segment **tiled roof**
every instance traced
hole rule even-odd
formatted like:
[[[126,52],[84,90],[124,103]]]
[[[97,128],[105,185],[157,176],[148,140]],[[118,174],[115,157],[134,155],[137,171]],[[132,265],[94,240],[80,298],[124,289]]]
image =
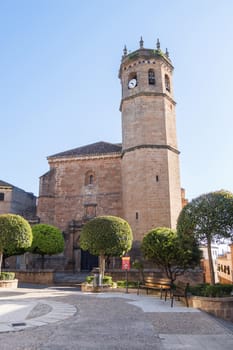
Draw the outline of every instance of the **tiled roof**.
[[[14,186],[2,180],[0,180],[0,186],[7,187],[14,187]]]
[[[122,148],[122,144],[113,144],[106,142],[100,141],[102,142],[99,142],[84,146],[73,149],[59,153],[50,156],[47,158],[66,157],[74,157],[76,156],[81,157],[95,155],[99,155],[115,153],[121,153]]]

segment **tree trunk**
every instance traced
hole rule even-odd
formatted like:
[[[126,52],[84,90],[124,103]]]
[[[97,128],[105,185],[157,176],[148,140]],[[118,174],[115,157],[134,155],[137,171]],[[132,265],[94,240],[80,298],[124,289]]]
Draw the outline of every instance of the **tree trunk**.
[[[207,243],[207,247],[209,263],[210,280],[210,284],[213,285],[215,284],[215,276],[213,262],[211,248],[211,238],[208,238]]]
[[[0,273],[1,275],[1,271],[2,263],[3,254],[1,251],[0,254]]]
[[[1,265],[4,270],[6,267],[6,258],[5,258],[3,253],[2,260],[2,265]]]
[[[101,282],[102,285],[103,276],[104,278],[105,268],[105,257],[104,255],[100,255],[99,259],[100,265]]]

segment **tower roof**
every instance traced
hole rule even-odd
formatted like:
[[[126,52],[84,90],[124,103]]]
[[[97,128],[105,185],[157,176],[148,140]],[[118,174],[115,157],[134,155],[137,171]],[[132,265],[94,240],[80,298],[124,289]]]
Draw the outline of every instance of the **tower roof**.
[[[120,144],[114,144],[106,142],[101,141],[95,143],[83,146],[73,149],[62,152],[50,156],[47,158],[53,158],[74,157],[83,157],[97,155],[109,154],[113,153],[117,153],[121,154],[122,149],[122,145]]]

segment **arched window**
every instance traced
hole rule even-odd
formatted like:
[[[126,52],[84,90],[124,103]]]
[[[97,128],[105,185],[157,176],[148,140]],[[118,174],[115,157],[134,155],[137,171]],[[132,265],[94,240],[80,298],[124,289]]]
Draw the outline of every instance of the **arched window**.
[[[89,184],[93,184],[94,180],[94,176],[91,174],[89,177]]]
[[[88,185],[93,185],[95,181],[95,175],[93,171],[88,171],[85,175],[85,183],[86,187]]]
[[[170,80],[168,75],[166,73],[165,78],[165,87],[168,92],[170,92]]]
[[[155,75],[154,70],[150,69],[148,72],[148,81],[149,85],[155,85]]]

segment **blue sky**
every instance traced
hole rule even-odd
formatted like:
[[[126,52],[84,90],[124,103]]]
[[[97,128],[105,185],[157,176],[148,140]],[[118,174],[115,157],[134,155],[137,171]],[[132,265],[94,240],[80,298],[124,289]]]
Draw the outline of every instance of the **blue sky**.
[[[121,142],[121,116],[119,110],[121,90],[118,74],[124,44],[131,51],[138,49],[140,36],[143,36],[145,48],[154,48],[159,37],[163,51],[168,48],[174,67],[174,88],[177,105],[176,109],[178,142],[180,152],[181,184],[186,190],[187,199],[192,199],[203,193],[221,189],[233,190],[233,164],[232,160],[233,146],[233,114],[231,109],[233,73],[232,67],[233,51],[233,2],[229,0],[218,1],[214,0],[149,0],[145,2],[138,0],[0,0],[0,117],[1,123],[0,152],[1,158],[0,179],[38,195],[40,176],[49,170],[46,156],[98,141]]]

